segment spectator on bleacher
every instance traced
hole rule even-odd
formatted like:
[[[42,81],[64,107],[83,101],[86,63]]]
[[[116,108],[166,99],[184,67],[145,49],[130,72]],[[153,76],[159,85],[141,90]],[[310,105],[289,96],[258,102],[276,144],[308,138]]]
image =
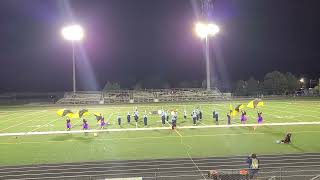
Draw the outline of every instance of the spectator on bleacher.
[[[256,155],[257,154],[253,154],[249,156],[248,157],[246,162],[248,163],[249,167],[249,178],[252,179],[253,179],[256,173],[258,172],[259,168],[259,160]]]
[[[127,122],[129,125],[131,118],[130,112],[127,112]]]
[[[119,112],[117,117],[118,123],[118,125],[121,126],[121,117]]]
[[[144,121],[144,126],[148,126],[147,125],[148,118],[146,112],[144,115],[144,119],[143,117]]]

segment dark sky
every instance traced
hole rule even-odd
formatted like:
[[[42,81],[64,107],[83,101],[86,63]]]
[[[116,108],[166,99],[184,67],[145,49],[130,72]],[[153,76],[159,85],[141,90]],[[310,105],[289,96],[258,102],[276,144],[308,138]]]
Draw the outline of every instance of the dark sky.
[[[77,48],[77,74],[78,88],[86,90],[100,89],[107,81],[120,82],[121,86],[127,88],[141,82],[146,87],[153,88],[163,87],[167,82],[172,86],[177,86],[179,82],[205,79],[205,67],[203,49],[203,42],[194,35],[194,24],[197,20],[197,12],[192,0],[74,0],[67,1],[59,0],[0,0],[0,90],[11,91],[62,91],[71,90],[72,84],[71,44],[62,38],[60,32],[62,26],[69,23],[73,20],[83,26],[86,32],[85,38]],[[209,41],[212,60],[212,76],[218,79],[227,85],[238,79],[248,79],[251,75],[261,80],[266,72],[277,70],[285,72],[290,71],[298,76],[305,74],[315,78],[319,75],[320,39],[320,0],[216,0],[212,13],[212,20],[220,26],[221,32]]]

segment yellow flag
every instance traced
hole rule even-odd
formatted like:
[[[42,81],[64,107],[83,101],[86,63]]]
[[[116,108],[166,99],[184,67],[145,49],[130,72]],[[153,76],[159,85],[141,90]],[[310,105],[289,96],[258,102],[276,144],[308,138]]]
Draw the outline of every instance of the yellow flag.
[[[257,107],[259,107],[264,106],[264,102],[263,101],[259,101],[261,102],[258,102]]]
[[[253,100],[249,102],[247,106],[247,107],[251,108],[255,108],[254,105],[254,100]]]
[[[233,110],[233,107],[230,103],[229,106],[229,110]]]
[[[237,111],[236,110],[232,110],[231,115],[233,117],[235,117],[237,115]]]

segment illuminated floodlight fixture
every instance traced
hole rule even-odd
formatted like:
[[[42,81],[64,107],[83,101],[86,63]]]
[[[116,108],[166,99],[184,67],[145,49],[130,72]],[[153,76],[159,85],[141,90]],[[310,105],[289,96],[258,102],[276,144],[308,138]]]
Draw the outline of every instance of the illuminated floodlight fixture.
[[[198,22],[197,24],[196,22],[195,30],[197,35],[201,38],[205,38],[209,36],[213,36],[217,34],[220,30],[218,26],[214,24],[210,23],[204,23]]]
[[[209,35],[213,36],[217,34],[220,30],[218,26],[214,24],[209,24],[207,25],[208,33]]]
[[[302,83],[304,83],[304,78],[300,78],[302,79],[298,80]]]
[[[82,27],[80,25],[76,25],[76,24],[74,25],[67,26],[63,28],[62,27],[61,33],[63,37],[67,40],[74,41],[78,41],[82,40],[84,36],[84,32]]]

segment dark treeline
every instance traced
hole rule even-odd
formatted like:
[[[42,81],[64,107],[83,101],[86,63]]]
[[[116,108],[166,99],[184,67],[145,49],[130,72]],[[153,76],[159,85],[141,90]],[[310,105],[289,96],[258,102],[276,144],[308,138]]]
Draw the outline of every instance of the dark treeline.
[[[254,96],[263,94],[264,95],[279,95],[294,94],[299,88],[303,86],[302,82],[300,82],[296,76],[289,72],[285,73],[282,73],[278,71],[275,71],[268,73],[265,75],[263,80],[257,80],[252,77],[247,80],[241,80],[237,81],[235,87],[233,91],[234,95],[241,96]]]

